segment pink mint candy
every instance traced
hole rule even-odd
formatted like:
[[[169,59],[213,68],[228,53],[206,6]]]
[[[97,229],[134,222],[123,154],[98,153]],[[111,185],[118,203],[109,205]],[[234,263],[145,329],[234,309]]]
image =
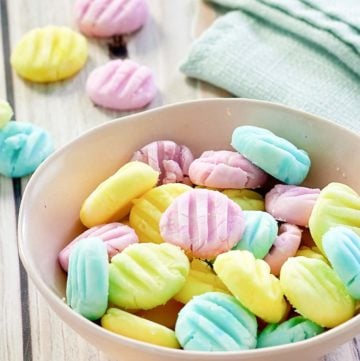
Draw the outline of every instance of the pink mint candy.
[[[252,188],[250,189],[258,188],[264,185],[268,178],[267,174],[240,154],[236,152],[224,150],[225,151],[207,151],[203,152],[200,158],[194,160],[190,166],[189,173],[191,181],[195,184],[208,187],[221,188]]]
[[[131,60],[119,60],[112,60],[105,64],[94,69],[90,74],[87,80],[86,86],[86,90],[91,100],[96,104],[104,107],[117,110],[125,110],[138,109],[143,107],[151,102],[157,93],[152,71],[147,67],[139,64]]]
[[[320,189],[316,189],[291,185],[278,184],[265,195],[265,210],[272,215],[275,219],[297,225],[307,227],[310,216],[315,203],[320,193]]]
[[[75,4],[74,11],[76,21],[81,31],[88,36],[105,37],[109,37],[115,35],[130,33],[140,28],[145,22],[149,14],[148,6],[146,0],[78,0]]]
[[[134,161],[140,161],[146,163],[160,173],[158,184],[177,183],[183,183],[191,185],[191,182],[188,175],[189,173],[189,167],[193,159],[193,155],[189,148],[184,145],[179,145],[172,141],[166,140],[159,140],[161,141],[156,141],[144,146],[139,150],[135,152],[131,160]]]
[[[85,238],[94,237],[99,238],[105,243],[107,250],[109,261],[115,255],[125,249],[128,245],[139,242],[138,238],[134,230],[130,227],[121,223],[114,222],[112,223],[106,224],[93,227],[87,230],[81,234],[71,242],[62,250],[60,252],[58,256],[59,262],[62,268],[66,271],[68,270],[68,266],[70,254],[73,248],[78,241]]]
[[[240,207],[234,202],[220,192],[203,189],[195,189],[184,193],[176,198],[163,214],[160,220],[160,232],[164,241],[178,246],[194,257],[204,259],[213,259],[219,254],[230,250],[241,238],[243,234],[245,226],[245,221],[243,213]]]
[[[298,226],[286,223],[283,223],[279,228],[279,233],[272,247],[269,252],[264,259],[269,265],[271,269],[271,273],[279,277],[280,271],[282,266],[289,257],[294,257],[299,247],[301,242],[302,230]]]

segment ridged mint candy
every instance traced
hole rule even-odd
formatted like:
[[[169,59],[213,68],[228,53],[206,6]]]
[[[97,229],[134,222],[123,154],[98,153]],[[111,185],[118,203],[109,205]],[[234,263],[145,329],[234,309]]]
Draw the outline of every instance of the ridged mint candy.
[[[251,349],[256,347],[257,324],[256,317],[232,296],[216,292],[210,292],[194,298],[184,306],[184,307],[179,313],[175,328],[175,333],[181,345],[185,350],[208,351],[234,351]]]
[[[240,126],[235,129],[232,135],[231,145],[241,154],[257,166],[277,179],[287,184],[297,185],[303,182],[309,171],[311,162],[307,153],[303,150],[299,149],[289,141],[276,135],[267,129],[253,126]]]
[[[168,183],[153,188],[132,201],[133,205],[130,212],[129,222],[131,227],[134,229],[139,238],[139,242],[145,242],[162,243],[163,240],[160,234],[159,224],[162,215],[176,197],[187,191],[192,190],[190,186],[180,183]]]
[[[25,176],[31,173],[52,153],[54,148],[52,140],[49,134],[43,129],[33,124],[19,121],[9,121],[5,127],[0,130],[0,173],[8,177],[20,177]]]
[[[313,337],[323,332],[324,330],[322,327],[311,321],[301,316],[296,316],[284,322],[277,324],[270,324],[265,327],[258,337],[257,344],[257,348],[262,348],[297,342]]]
[[[352,297],[358,300],[360,299],[360,236],[347,227],[336,227],[329,230],[323,237],[323,247],[326,255],[332,266],[343,282],[348,291]]]
[[[218,255],[231,249],[239,240],[242,236],[244,229],[244,219],[242,210],[238,205],[220,192],[206,189],[194,189],[177,196],[162,215],[160,221],[160,233],[165,242],[179,246],[190,255],[195,258],[206,259],[213,259]]]
[[[9,103],[4,100],[0,99],[0,129],[2,128],[9,122],[13,115],[13,110],[10,105]]]
[[[276,220],[268,213],[260,211],[245,211],[243,212],[245,219],[245,230],[240,240],[232,249],[235,250],[247,250],[253,253],[256,258],[260,259],[264,258],[269,251],[276,239],[278,231],[278,226]]]
[[[112,258],[109,268],[109,277],[110,281],[109,292],[109,300],[115,305],[125,309],[142,309],[147,310],[166,303],[184,286],[189,272],[189,261],[187,257],[179,247],[165,243],[160,244],[148,243],[140,243],[130,245]]]
[[[244,250],[233,250],[219,255],[215,258],[214,266],[214,270],[224,284],[239,302],[256,315],[267,322],[272,323],[280,322],[284,318],[288,311],[288,305],[284,297],[283,291],[281,288],[279,279],[270,273],[270,266],[264,261],[256,258],[251,252]]]
[[[108,303],[109,278],[108,273],[108,256],[106,246],[103,241],[99,238],[94,237],[80,240],[74,247],[71,253],[69,263],[66,293],[66,302],[72,309],[90,320],[95,320],[101,318],[106,311]]]
[[[338,275],[331,267],[321,260],[310,258],[299,256],[301,257],[292,257],[287,260],[281,268],[280,279],[280,283],[285,295],[291,304],[297,311],[301,315],[324,327],[331,328],[336,326],[348,320],[354,315],[355,309],[355,302],[346,289]]]
[[[326,232],[332,228],[338,226],[347,226],[356,232],[360,232],[360,198],[356,191],[344,184],[333,182],[322,189],[316,201],[309,219],[309,228],[313,239],[319,249],[324,252],[322,244],[323,237]]]

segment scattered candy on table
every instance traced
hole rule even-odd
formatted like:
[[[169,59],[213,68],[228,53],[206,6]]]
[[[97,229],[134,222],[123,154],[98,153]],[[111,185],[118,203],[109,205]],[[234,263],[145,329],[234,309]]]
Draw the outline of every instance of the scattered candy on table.
[[[30,81],[42,83],[52,82],[62,80],[72,76],[80,70],[85,65],[88,55],[88,48],[86,39],[80,34],[66,27],[54,26],[48,26],[46,27],[33,29],[24,35],[16,45],[11,54],[11,64],[15,71],[22,77]]]
[[[92,320],[100,320],[102,327],[121,335],[161,346],[199,351],[232,351],[268,347],[306,340],[348,320],[356,314],[356,300],[360,300],[360,201],[356,192],[344,184],[332,183],[320,190],[301,186],[310,168],[310,159],[306,152],[265,129],[242,125],[233,131],[232,142],[241,155],[228,151],[207,151],[195,160],[189,148],[171,141],[161,140],[146,145],[112,176],[105,180],[85,199],[80,212],[80,219],[89,229],[76,238],[59,253],[59,261],[64,270],[68,270],[67,302],[75,311]],[[90,271],[105,265],[110,272],[106,279],[101,278],[106,272],[99,272],[98,285],[92,288],[88,298],[83,296],[92,283],[88,277]],[[288,184],[266,185],[267,173]],[[264,160],[264,151],[275,158],[267,164]],[[127,241],[121,242],[120,229],[126,231]],[[93,301],[98,291],[99,304]],[[259,188],[256,192],[243,186]],[[237,189],[228,188],[236,183]],[[96,256],[96,248],[102,249]]]
[[[4,128],[0,129],[0,174],[10,177],[22,177],[30,174],[53,152],[54,148],[52,139],[48,133],[42,128],[31,123],[16,121],[11,121],[6,124]]]
[[[130,110],[142,108],[151,102],[154,98],[157,91],[152,71],[148,67],[139,64],[132,60],[128,59],[125,60],[117,59],[108,62],[94,69],[89,75],[86,84],[86,91],[92,101],[96,104],[103,107],[116,110]]]
[[[103,37],[110,37],[110,36],[130,33],[137,30],[143,26],[149,15],[147,0],[77,0],[74,7],[75,19],[81,31],[88,36]]]
[[[0,129],[1,129],[9,122],[13,115],[13,110],[9,103],[4,100],[1,100],[0,98]]]

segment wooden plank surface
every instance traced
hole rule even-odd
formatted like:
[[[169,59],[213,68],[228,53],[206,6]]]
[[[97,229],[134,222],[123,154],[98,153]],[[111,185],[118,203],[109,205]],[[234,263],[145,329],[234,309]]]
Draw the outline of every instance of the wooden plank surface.
[[[16,213],[14,199],[12,180],[0,175],[0,330],[1,334],[0,341],[0,360],[22,361],[22,336],[21,299],[19,262],[17,250],[16,225]],[[2,56],[3,42],[3,36],[0,36],[0,99],[7,99],[6,92],[5,71],[4,60]],[[3,16],[7,9],[0,5],[0,30],[3,26]]]
[[[20,285],[21,278],[16,246],[16,200],[11,179],[0,177],[0,283],[1,287],[0,302],[0,328],[5,336],[0,338],[0,360],[19,361],[76,361],[80,360],[111,361],[105,356],[78,336],[54,314],[39,294],[31,282],[25,281],[25,294],[21,298]],[[148,66],[153,70],[159,91],[157,96],[149,107],[204,97],[229,96],[227,93],[209,85],[189,79],[179,72],[178,67],[185,57],[191,43],[211,22],[215,16],[211,8],[200,0],[150,0],[151,18],[141,30],[125,38],[128,54],[130,58]],[[48,130],[53,137],[57,148],[88,129],[114,118],[128,114],[105,110],[93,106],[83,90],[88,73],[95,67],[106,62],[110,58],[109,43],[112,39],[100,40],[89,39],[89,60],[84,68],[77,76],[59,83],[47,85],[32,84],[21,79],[15,74],[5,83],[3,56],[0,57],[0,82],[0,97],[12,96],[16,105],[16,116],[18,120],[30,121]],[[50,24],[69,26],[76,29],[72,14],[73,0],[64,0],[57,2],[50,2],[46,0],[1,0],[2,7],[7,6],[9,27],[5,29],[2,22],[2,38],[8,33],[12,48],[24,33],[33,28]],[[354,342],[349,342],[322,359],[326,361],[360,361],[359,353]],[[26,185],[27,178],[23,178],[22,183],[17,184],[16,192],[21,192]],[[26,327],[24,339],[28,343],[22,346],[23,333],[22,323],[27,327],[31,326],[31,333]],[[1,42],[0,55],[8,56]],[[30,325],[26,325],[25,319],[30,321]]]

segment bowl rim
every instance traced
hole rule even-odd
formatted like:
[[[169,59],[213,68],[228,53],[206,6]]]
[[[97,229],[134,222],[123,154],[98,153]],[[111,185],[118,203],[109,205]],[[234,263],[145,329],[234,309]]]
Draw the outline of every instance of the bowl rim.
[[[24,190],[20,205],[17,225],[18,247],[20,258],[27,273],[42,296],[47,300],[49,305],[63,322],[67,323],[71,328],[86,327],[93,335],[104,337],[109,341],[122,344],[127,347],[136,348],[152,353],[160,353],[164,356],[178,356],[180,352],[184,357],[191,357],[204,356],[208,359],[241,357],[241,359],[265,356],[280,354],[308,349],[323,342],[331,340],[355,327],[360,325],[360,314],[355,315],[349,320],[323,333],[303,341],[276,346],[237,351],[192,351],[180,349],[173,349],[144,342],[111,332],[75,312],[45,284],[40,275],[27,259],[25,248],[25,236],[23,228],[26,204],[33,185],[42,174],[48,163],[62,156],[68,149],[92,134],[120,122],[131,122],[139,116],[150,115],[176,108],[204,103],[217,103],[226,105],[247,104],[260,105],[297,114],[324,124],[329,124],[360,139],[360,134],[346,127],[328,119],[297,109],[277,103],[267,101],[243,98],[204,98],[173,103],[116,118],[88,129],[56,150],[37,168],[30,178]],[[60,310],[75,320],[78,327],[74,326],[60,315]]]

